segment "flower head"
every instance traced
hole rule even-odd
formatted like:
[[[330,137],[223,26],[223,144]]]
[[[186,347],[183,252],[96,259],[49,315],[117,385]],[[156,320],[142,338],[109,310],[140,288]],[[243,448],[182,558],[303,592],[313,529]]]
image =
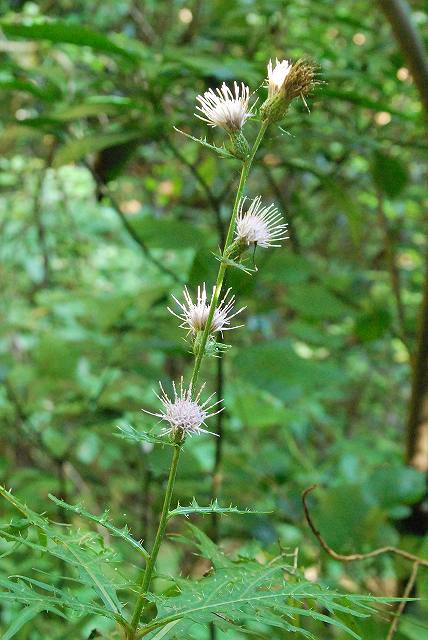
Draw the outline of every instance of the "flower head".
[[[174,382],[172,383],[174,395],[173,399],[169,398],[160,382],[159,383],[161,393],[156,395],[164,407],[162,412],[154,413],[144,410],[148,414],[158,417],[169,425],[163,432],[164,435],[169,434],[173,436],[179,435],[183,438],[191,435],[203,433],[212,433],[203,428],[206,424],[207,419],[221,412],[223,408],[212,411],[222,402],[222,400],[209,404],[215,394],[210,395],[203,403],[200,399],[205,385],[202,386],[193,400],[191,387],[186,389],[183,385],[182,377],[178,391]]]
[[[273,67],[272,60],[270,60],[267,66],[268,72],[268,96],[269,98],[279,92],[283,85],[286,78],[292,69],[292,65],[289,61],[284,59],[280,62],[277,57],[275,67]]]
[[[207,322],[212,298],[208,300],[205,282],[202,286],[198,286],[196,302],[193,301],[186,286],[183,291],[184,303],[182,303],[174,296],[172,296],[175,301],[180,308],[181,313],[176,313],[168,307],[168,309],[171,313],[182,321],[180,327],[188,329],[189,333],[196,334],[203,331]],[[228,289],[223,298],[216,307],[211,323],[210,332],[213,333],[238,328],[229,326],[232,318],[241,312],[245,308],[243,307],[237,311],[233,312],[233,307],[235,300],[235,296],[228,297],[231,289]],[[216,289],[214,287],[212,297]]]
[[[251,203],[246,212],[244,212],[245,197],[240,200],[236,226],[236,242],[248,245],[252,243],[262,247],[281,246],[277,243],[288,237],[286,233],[288,225],[281,222],[283,218],[274,205],[263,206],[261,202],[261,196],[257,196]]]
[[[283,93],[285,98],[289,101],[297,97],[307,95],[313,88],[316,83],[315,76],[315,68],[313,64],[306,60],[302,59],[297,60],[295,63],[291,63],[287,60],[280,61],[277,59],[274,67],[271,59],[267,65],[268,72],[268,96],[269,98],[281,92]]]
[[[295,98],[300,97],[304,100],[305,96],[311,92],[315,85],[319,84],[316,78],[316,68],[314,64],[309,61],[304,59],[300,59],[293,63],[286,60],[279,61],[277,58],[274,66],[271,59],[267,65],[268,75],[267,81],[268,93],[268,98],[261,107],[260,112],[263,120],[272,123],[279,121],[284,117],[291,102]]]
[[[197,117],[206,122],[213,127],[218,126],[223,128],[230,133],[235,133],[241,130],[247,119],[254,115],[248,107],[249,99],[250,95],[248,86],[234,82],[234,93],[225,83],[214,91],[211,88],[202,95],[198,95],[196,99],[200,104],[195,108],[203,114],[194,113]]]

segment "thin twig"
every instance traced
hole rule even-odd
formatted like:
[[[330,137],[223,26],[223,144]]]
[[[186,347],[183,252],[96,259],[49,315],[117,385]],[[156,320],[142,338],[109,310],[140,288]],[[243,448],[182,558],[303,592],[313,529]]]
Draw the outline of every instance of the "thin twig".
[[[48,286],[50,277],[50,266],[49,253],[46,238],[46,229],[42,215],[43,193],[43,189],[46,171],[46,166],[40,173],[37,179],[36,183],[32,210],[37,231],[38,241],[42,257],[43,269],[43,275],[41,284],[42,288]]]
[[[364,554],[360,553],[346,555],[338,553],[329,546],[315,525],[309,510],[307,502],[307,497],[318,485],[313,485],[303,491],[302,498],[303,506],[306,519],[309,526],[314,535],[317,539],[320,545],[329,556],[336,560],[343,562],[349,562],[360,561],[372,558],[389,553],[403,558],[404,559],[428,568],[428,561],[404,550],[391,546],[385,546]]]
[[[181,283],[181,279],[175,272],[164,265],[162,261],[156,258],[149,249],[144,241],[129,222],[111,191],[94,169],[89,163],[84,162],[85,167],[90,171],[101,193],[110,200],[111,205],[116,212],[122,224],[130,236],[139,246],[146,258],[150,261],[162,272],[170,277],[176,282]]]
[[[428,386],[428,248],[425,248],[425,279],[420,310],[417,344],[413,360],[413,369],[412,386],[407,425],[406,461],[411,465],[422,471],[426,472],[428,468],[428,460],[426,442],[426,435],[428,431],[428,416],[427,412]],[[412,14],[412,8],[406,0],[378,0],[378,4],[389,22],[400,48],[406,59],[420,97],[421,102],[424,112],[426,124],[428,124],[428,56],[424,41],[417,27]]]
[[[291,215],[290,210],[289,194],[280,188],[275,180],[269,167],[264,164],[262,164],[263,171],[268,182],[274,193],[276,198],[282,209],[287,221],[290,234],[289,240],[295,253],[300,253],[300,242],[295,229],[294,221]]]
[[[387,634],[386,640],[392,640],[398,628],[401,616],[403,613],[409,597],[415,583],[420,563],[416,560],[412,566],[412,570],[403,592],[402,598],[396,611]]]
[[[189,171],[194,177],[201,188],[204,192],[211,207],[215,215],[217,229],[220,240],[220,246],[223,247],[225,239],[225,228],[221,216],[221,210],[220,201],[213,193],[209,186],[194,165],[185,158],[169,138],[164,138],[165,145],[170,149],[173,154]]]

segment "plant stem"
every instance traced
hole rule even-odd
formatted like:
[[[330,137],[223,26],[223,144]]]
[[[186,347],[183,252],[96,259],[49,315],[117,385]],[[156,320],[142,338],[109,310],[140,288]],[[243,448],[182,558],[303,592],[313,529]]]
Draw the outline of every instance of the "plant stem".
[[[182,443],[174,445],[174,451],[170,469],[164,501],[159,524],[150,557],[140,580],[141,589],[131,621],[131,630],[130,640],[135,637],[135,634],[145,602],[145,597],[149,588],[155,563],[165,532],[173,491],[178,464]]]
[[[128,633],[128,640],[135,639],[140,618],[145,604],[145,598],[150,586],[153,571],[165,532],[174,486],[178,463],[183,440],[175,444],[162,511],[152,550],[144,571],[142,572],[139,583],[140,591],[131,621]],[[258,148],[267,129],[267,123],[263,121],[248,158],[244,161],[227,234],[223,250],[222,257],[226,257],[228,249],[233,241],[239,202],[243,194],[251,166]],[[192,391],[196,385],[209,334],[212,321],[221,291],[227,266],[224,262],[220,262],[214,293],[211,300],[209,311],[200,346],[196,356],[190,383]]]
[[[241,171],[239,183],[234,203],[231,217],[224,247],[222,253],[223,258],[227,257],[228,250],[233,241],[233,237],[235,229],[239,203],[244,191],[249,172],[256,153],[268,126],[267,122],[263,122],[260,128],[254,144],[248,157],[244,162]],[[209,312],[202,336],[201,342],[196,356],[192,375],[190,383],[190,386],[193,390],[197,382],[202,361],[205,351],[206,344],[209,336],[213,318],[221,292],[225,274],[228,265],[222,261],[219,268],[214,290],[210,305]]]

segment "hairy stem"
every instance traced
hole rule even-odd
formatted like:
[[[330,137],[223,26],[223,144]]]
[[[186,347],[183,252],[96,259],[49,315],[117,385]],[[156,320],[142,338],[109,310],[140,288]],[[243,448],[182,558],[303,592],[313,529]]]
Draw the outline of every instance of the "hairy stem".
[[[241,171],[239,183],[234,203],[231,217],[222,254],[223,259],[227,257],[228,250],[233,241],[233,237],[235,229],[239,202],[243,194],[254,157],[266,131],[268,124],[264,121],[260,128],[256,139],[249,155],[244,162]],[[226,263],[222,261],[220,264],[213,294],[211,301],[208,315],[195,361],[194,367],[190,383],[190,387],[194,389],[198,378],[203,357],[205,353],[206,344],[209,336],[213,318],[220,296],[227,267]]]
[[[140,581],[140,592],[131,621],[131,629],[129,633],[129,640],[134,638],[135,634],[145,602],[145,597],[150,586],[153,571],[161,544],[165,533],[175,480],[181,449],[181,443],[177,443],[174,447],[174,451],[169,474],[165,496],[160,519],[152,550],[144,571],[141,576]]]
[[[139,622],[145,603],[146,596],[149,589],[154,568],[162,541],[165,533],[179,459],[183,440],[175,444],[162,511],[152,550],[144,571],[142,572],[139,583],[140,591],[128,631],[128,640],[134,640],[136,636]],[[267,128],[267,123],[262,123],[255,141],[248,158],[244,161],[227,234],[223,250],[222,257],[226,257],[229,248],[233,241],[239,202],[243,194],[253,160]],[[210,331],[211,324],[221,291],[227,266],[224,262],[221,261],[210,307],[199,350],[195,358],[190,384],[190,388],[194,390],[199,374],[202,361]]]

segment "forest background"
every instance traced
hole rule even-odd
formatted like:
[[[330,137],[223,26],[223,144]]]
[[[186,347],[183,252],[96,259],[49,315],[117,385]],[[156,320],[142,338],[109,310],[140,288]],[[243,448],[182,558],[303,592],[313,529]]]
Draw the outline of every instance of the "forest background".
[[[251,188],[285,212],[290,237],[279,250],[256,250],[257,279],[235,270],[229,279],[244,311],[246,331],[229,334],[233,350],[207,367],[210,388],[226,401],[227,410],[217,417],[215,427],[221,438],[193,438],[187,444],[175,493],[180,502],[219,500],[271,514],[191,518],[228,551],[239,549],[258,554],[274,547],[299,551],[298,562],[307,577],[352,592],[401,596],[413,565],[390,554],[360,563],[342,563],[321,550],[304,517],[301,492],[318,483],[310,499],[311,513],[326,542],[341,555],[394,545],[428,560],[426,476],[428,469],[426,410],[428,384],[427,163],[428,66],[423,49],[428,37],[428,9],[424,2],[298,0],[131,1],[47,2],[1,2],[0,37],[0,151],[0,267],[2,318],[0,329],[0,482],[38,511],[64,523],[80,519],[47,500],[48,492],[100,515],[107,505],[118,526],[127,522],[137,538],[152,541],[169,462],[169,450],[138,446],[116,437],[118,424],[146,428],[151,421],[140,409],[154,407],[152,390],[156,380],[177,379],[191,363],[188,347],[167,308],[184,287],[214,282],[217,265],[211,254],[223,243],[238,168],[235,160],[222,160],[179,134],[174,127],[203,138],[207,128],[193,116],[196,94],[236,79],[259,89],[269,58],[311,57],[320,68],[322,83],[306,104],[296,101],[284,122],[271,128],[250,181]],[[421,640],[428,635],[428,569],[419,567],[412,592],[423,599],[406,607],[394,636],[399,640]],[[162,572],[200,575],[205,568],[170,539],[158,558]],[[19,629],[20,640],[63,637],[59,621],[41,617]],[[36,561],[22,550],[4,559],[7,574],[28,574]],[[391,622],[387,615],[379,615],[364,623],[364,639],[385,638]],[[20,607],[0,601],[0,628],[8,626]],[[86,618],[71,637],[87,638],[94,622]],[[13,515],[4,502],[0,509],[4,523]],[[324,628],[320,638],[343,637]],[[405,6],[404,15],[390,11]]]

